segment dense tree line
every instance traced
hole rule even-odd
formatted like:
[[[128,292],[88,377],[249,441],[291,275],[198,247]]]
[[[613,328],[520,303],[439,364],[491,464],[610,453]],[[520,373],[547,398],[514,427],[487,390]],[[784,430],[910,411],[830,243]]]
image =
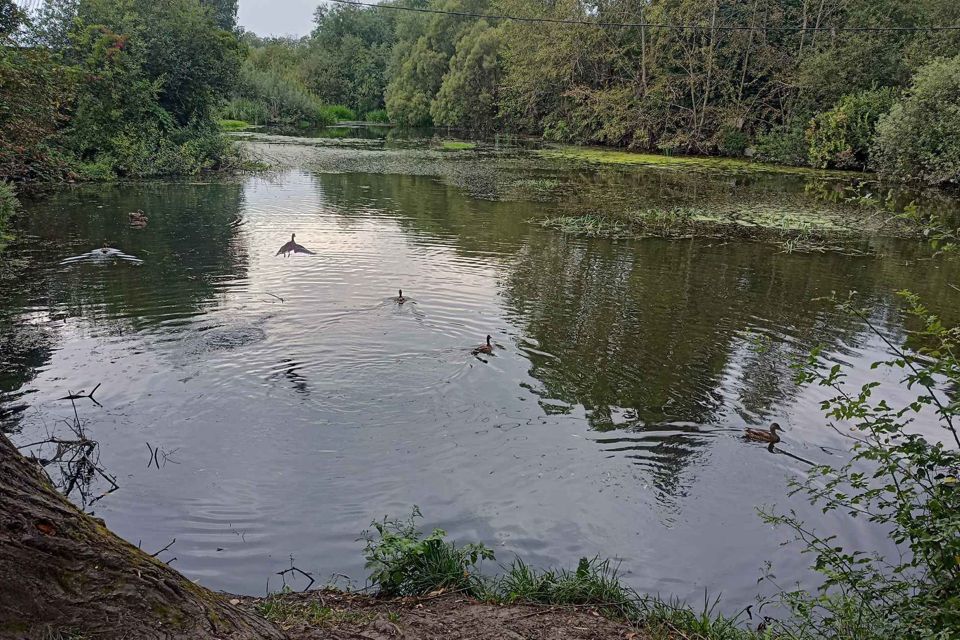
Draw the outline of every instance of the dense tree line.
[[[229,160],[230,150],[215,124],[223,101],[234,86],[245,54],[235,32],[236,0],[50,0],[37,12],[27,16],[9,0],[0,0],[0,177],[21,180],[163,175],[193,173]]]
[[[384,106],[393,122],[407,126],[436,125],[480,130],[504,129],[537,134],[553,140],[597,143],[664,152],[747,155],[783,163],[842,168],[873,167],[936,183],[958,181],[960,116],[955,107],[960,91],[960,31],[852,31],[848,28],[897,28],[960,24],[960,3],[950,0],[631,0],[387,0],[395,4],[446,11],[614,23],[688,25],[698,27],[611,27],[498,20],[339,5],[318,8],[314,33],[298,42],[274,41],[260,48],[271,50],[271,72],[291,74],[321,102],[344,104],[362,115]]]

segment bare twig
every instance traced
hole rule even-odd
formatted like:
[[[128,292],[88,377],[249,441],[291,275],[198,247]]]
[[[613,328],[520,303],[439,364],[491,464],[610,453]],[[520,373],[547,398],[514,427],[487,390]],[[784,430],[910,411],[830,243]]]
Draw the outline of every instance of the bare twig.
[[[157,551],[157,552],[150,554],[150,557],[156,557],[161,553],[169,549],[176,542],[176,538],[173,538],[170,543],[169,543],[164,547]]]
[[[310,581],[303,590],[304,592],[308,591],[315,582],[314,578],[311,574],[300,569],[295,566],[293,556],[290,556],[291,564],[290,568],[277,572],[277,575],[280,575],[283,581],[284,586],[286,586],[285,577],[288,574],[294,574],[298,573],[306,578]]]
[[[68,390],[68,395],[57,399],[60,400],[68,400],[85,399],[83,398],[89,399],[98,406],[103,406],[94,397],[95,392],[98,390],[102,383],[98,383],[89,393],[84,393],[83,389],[76,393],[74,393]]]

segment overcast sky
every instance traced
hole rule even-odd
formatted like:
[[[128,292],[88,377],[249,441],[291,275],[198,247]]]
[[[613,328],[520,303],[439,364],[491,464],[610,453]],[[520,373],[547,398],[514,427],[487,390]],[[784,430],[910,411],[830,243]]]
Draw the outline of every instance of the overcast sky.
[[[323,0],[239,0],[238,23],[247,30],[262,36],[272,35],[277,36],[289,35],[296,36],[302,36],[308,34],[313,27],[312,18],[315,9]]]

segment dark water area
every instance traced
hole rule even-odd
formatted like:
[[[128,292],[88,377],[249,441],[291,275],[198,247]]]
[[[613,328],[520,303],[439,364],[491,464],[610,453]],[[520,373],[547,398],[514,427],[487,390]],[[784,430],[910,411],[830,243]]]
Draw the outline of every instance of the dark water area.
[[[740,197],[765,206],[822,207],[823,198],[782,176],[752,177],[736,188],[730,176],[688,172],[515,169],[490,178],[462,168],[489,164],[492,152],[382,156],[353,148],[336,150],[335,160],[357,164],[331,173],[327,156],[308,156],[302,167],[230,181],[74,187],[25,202],[15,241],[3,254],[0,306],[0,420],[16,443],[25,444],[62,429],[74,411],[63,395],[100,384],[95,403],[78,400],[77,412],[120,488],[90,507],[123,537],[154,551],[176,538],[174,567],[211,588],[254,594],[281,586],[276,573],[294,563],[321,579],[340,573],[363,585],[360,531],[382,515],[405,516],[418,504],[428,527],[443,527],[454,539],[485,541],[503,563],[520,553],[530,564],[575,566],[580,556],[616,557],[626,580],[639,589],[699,601],[705,588],[735,610],[754,599],[763,562],[771,559],[781,582],[809,581],[806,561],[755,515],[759,504],[795,509],[818,528],[865,548],[882,545],[882,532],[787,496],[787,480],[806,465],[741,439],[742,428],[778,422],[786,428],[782,449],[808,460],[838,464],[847,443],[821,417],[822,389],[797,387],[789,363],[821,344],[825,361],[851,365],[850,383],[857,385],[880,376],[892,402],[907,397],[869,363],[884,356],[884,344],[862,322],[839,313],[822,297],[855,290],[887,337],[900,342],[906,329],[895,291],[908,287],[953,323],[960,308],[960,268],[955,261],[931,258],[923,242],[878,238],[882,257],[782,253],[777,246],[747,242],[580,239],[531,224],[560,203],[519,195],[504,177],[558,182],[585,198],[587,183],[622,197],[692,199],[725,183],[724,203]],[[106,244],[143,261],[60,262]],[[291,235],[317,255],[275,256]],[[481,360],[469,352],[490,333],[498,348]],[[139,208],[150,216],[146,228],[131,228],[126,214]],[[400,306],[391,299],[400,287],[413,301]],[[152,465],[150,448],[165,453]]]

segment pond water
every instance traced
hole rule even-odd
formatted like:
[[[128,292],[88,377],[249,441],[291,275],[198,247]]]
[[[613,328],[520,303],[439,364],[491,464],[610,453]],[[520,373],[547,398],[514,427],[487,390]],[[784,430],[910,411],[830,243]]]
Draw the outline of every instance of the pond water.
[[[855,289],[875,310],[875,322],[895,341],[905,334],[895,290],[910,287],[953,322],[960,306],[957,263],[930,259],[923,243],[870,238],[882,257],[783,253],[774,245],[747,242],[580,239],[531,223],[601,190],[619,200],[718,202],[814,211],[831,206],[818,177],[654,167],[605,168],[532,160],[529,152],[497,145],[451,154],[426,141],[396,143],[381,139],[310,142],[254,136],[252,147],[286,167],[268,175],[231,180],[73,187],[26,202],[16,241],[4,253],[0,305],[0,420],[18,445],[63,432],[74,411],[63,395],[99,385],[93,401],[77,400],[78,416],[120,488],[89,507],[117,533],[151,551],[177,540],[161,558],[211,588],[254,594],[281,587],[277,572],[294,563],[322,580],[339,573],[363,586],[360,531],[382,515],[405,516],[418,504],[426,527],[444,527],[454,539],[485,541],[503,563],[520,553],[531,564],[575,566],[579,557],[599,554],[618,559],[626,581],[640,589],[699,601],[705,589],[735,609],[753,600],[763,562],[771,559],[781,581],[808,580],[805,557],[779,546],[788,533],[771,530],[754,513],[758,504],[794,508],[818,527],[867,548],[883,538],[878,531],[786,496],[787,478],[804,470],[803,462],[742,440],[742,428],[777,421],[786,428],[782,449],[811,461],[837,462],[846,444],[825,425],[818,406],[822,391],[796,387],[788,364],[818,344],[825,345],[824,358],[852,365],[854,383],[879,375],[866,366],[884,353],[881,339],[819,297]],[[106,244],[142,261],[66,260]],[[317,255],[275,256],[290,235]],[[495,354],[478,359],[470,352],[491,333]],[[145,228],[131,228],[126,213],[140,209],[150,217]],[[401,306],[391,299],[400,287],[412,301]],[[109,488],[94,476],[90,496]]]

